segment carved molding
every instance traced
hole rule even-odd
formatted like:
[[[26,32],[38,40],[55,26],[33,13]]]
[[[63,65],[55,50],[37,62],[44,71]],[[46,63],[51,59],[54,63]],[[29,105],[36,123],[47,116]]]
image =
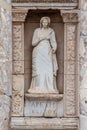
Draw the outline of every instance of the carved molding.
[[[19,7],[19,10],[15,9],[12,10],[12,21],[15,22],[24,22],[27,14],[28,10],[21,10]]]
[[[65,3],[77,3],[79,1],[77,0],[12,0],[13,3],[26,3],[30,2],[43,3],[56,3],[54,2],[58,3],[56,2]]]
[[[31,118],[27,117],[23,118],[24,117],[18,117],[20,118],[13,117],[11,121],[11,129],[13,130],[17,130],[15,129],[20,130],[22,129],[27,130],[29,129],[34,130],[34,129],[41,130],[49,130],[47,129],[52,130],[61,130],[59,129],[66,130],[64,129],[68,130],[67,129],[69,130],[74,129],[72,130],[77,130],[79,126],[79,119],[77,118],[50,118],[52,119],[46,118]]]
[[[65,11],[67,10],[61,10],[61,16],[63,17],[63,21],[66,22],[78,22],[79,20],[79,11],[78,10],[74,11],[76,10],[71,10]]]
[[[63,95],[61,94],[54,94],[56,95],[52,94],[32,94],[26,93],[25,96],[27,99],[38,100],[38,99],[41,100],[56,101],[59,101],[63,99]]]

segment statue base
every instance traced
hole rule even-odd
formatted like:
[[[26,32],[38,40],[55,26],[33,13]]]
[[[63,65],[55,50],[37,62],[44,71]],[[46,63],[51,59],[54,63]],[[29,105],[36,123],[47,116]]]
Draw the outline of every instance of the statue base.
[[[55,101],[59,101],[63,99],[63,94],[53,93],[26,93],[25,96],[27,99],[32,100],[44,100]]]
[[[53,93],[48,94],[50,93],[26,93],[25,96],[25,105],[24,116],[35,117],[63,117],[63,110],[64,112],[63,107],[64,109],[63,104],[63,95],[61,94],[55,93],[51,94]]]

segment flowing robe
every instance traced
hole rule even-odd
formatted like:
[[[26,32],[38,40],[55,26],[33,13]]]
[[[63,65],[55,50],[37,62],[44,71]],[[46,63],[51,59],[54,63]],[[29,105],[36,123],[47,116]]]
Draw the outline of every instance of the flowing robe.
[[[32,58],[32,78],[31,85],[28,91],[30,93],[58,93],[58,91],[56,85],[56,73],[58,69],[57,61],[56,59],[56,55],[57,54],[53,53],[53,49],[56,53],[57,45],[57,43],[56,42],[54,30],[50,28],[45,29],[47,30],[41,28],[37,28],[34,32],[34,33],[32,41],[32,45],[34,48],[33,47]]]

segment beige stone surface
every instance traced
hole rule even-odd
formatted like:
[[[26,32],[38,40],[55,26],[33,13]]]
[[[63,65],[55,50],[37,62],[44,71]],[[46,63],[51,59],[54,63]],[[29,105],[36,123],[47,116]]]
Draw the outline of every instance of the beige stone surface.
[[[13,89],[12,94],[12,116],[23,116],[24,106],[24,75],[13,75],[13,86],[12,91]]]
[[[22,36],[23,32],[22,33],[23,29],[23,24],[17,23],[19,24],[14,24],[13,27],[13,60],[18,61],[16,60],[23,61],[24,59],[24,47],[23,38],[23,34]]]
[[[13,61],[13,74],[24,74],[24,61],[20,61],[22,60],[18,61],[20,60],[16,61]]]
[[[61,97],[62,96],[58,97],[61,98],[55,101],[56,100],[52,99],[53,98],[52,96],[50,100],[46,100],[47,98],[43,97],[43,99],[39,98],[37,99],[33,97],[33,100],[30,96],[30,98],[26,98],[28,99],[25,101],[25,107],[24,114],[25,116],[36,117],[48,117],[52,118],[55,117],[53,118],[58,117],[58,118],[61,117],[62,118],[64,114],[64,110],[63,101]],[[55,99],[57,98],[56,96]],[[49,98],[51,97],[47,97]]]
[[[58,130],[62,129],[63,130],[68,129],[77,130],[78,126],[78,122],[79,122],[78,118],[35,118],[23,117],[25,118],[21,117],[19,118],[13,117],[15,118],[12,118],[11,122],[11,126],[12,130],[17,129],[22,129],[20,130],[24,129],[22,130],[26,129],[25,130],[29,129],[34,130],[36,129],[41,130],[45,130],[43,129],[48,130]],[[21,125],[22,123],[22,127]]]
[[[72,15],[71,13],[71,17],[68,17],[65,12],[65,15],[64,14],[62,11],[63,15],[62,13],[64,20],[65,22],[66,20],[65,31],[65,41],[64,45],[65,43],[64,52],[64,89],[65,89],[64,93],[65,93],[64,95],[65,99],[64,97],[65,101],[65,114],[68,116],[72,115],[73,116],[78,115],[78,90],[77,92],[78,88],[78,65],[76,61],[78,61],[77,54],[77,50],[78,52],[77,47],[78,43],[76,41],[78,33],[77,35],[77,29],[76,29],[78,25],[77,24],[77,23],[73,23],[75,22],[76,22],[76,16],[75,19],[72,24]],[[66,22],[68,21],[69,23]],[[68,11],[64,11],[66,12]]]
[[[87,2],[86,0],[82,0],[81,3],[81,22],[80,29],[81,27],[80,33],[81,31],[80,42],[79,57],[80,63],[79,61],[80,68],[79,66],[80,70],[80,130],[86,130],[87,128],[87,90],[86,92],[87,88]]]
[[[13,45],[12,47],[13,51],[12,55],[13,53],[13,65],[12,63],[13,67],[12,65],[13,68],[12,71],[13,69],[12,74],[13,74],[12,81],[13,82],[12,85],[12,106],[11,115],[14,116],[23,116],[24,112],[24,22],[26,15],[26,9],[25,11],[21,10],[17,10],[17,12],[15,12],[15,9],[13,9],[12,14],[13,18],[12,16],[13,26],[12,25],[13,29],[12,27],[13,41]]]
[[[12,29],[11,24],[12,26],[11,19],[11,1],[9,0],[0,0],[0,130],[9,130],[9,127],[10,123],[9,125],[10,114],[11,106],[10,108],[11,102],[11,95],[12,83],[11,85],[12,81],[12,74],[11,76],[12,72],[12,34],[11,36]]]

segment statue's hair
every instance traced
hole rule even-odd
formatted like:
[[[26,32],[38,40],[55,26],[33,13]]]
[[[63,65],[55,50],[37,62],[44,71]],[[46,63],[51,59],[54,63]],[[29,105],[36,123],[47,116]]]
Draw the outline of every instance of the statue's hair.
[[[42,23],[45,18],[48,22],[48,26],[49,26],[51,21],[50,18],[51,17],[44,16],[46,17],[42,17],[40,21],[40,28],[42,28]]]

